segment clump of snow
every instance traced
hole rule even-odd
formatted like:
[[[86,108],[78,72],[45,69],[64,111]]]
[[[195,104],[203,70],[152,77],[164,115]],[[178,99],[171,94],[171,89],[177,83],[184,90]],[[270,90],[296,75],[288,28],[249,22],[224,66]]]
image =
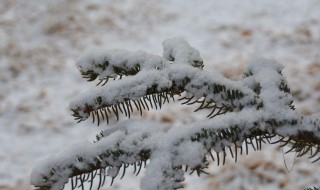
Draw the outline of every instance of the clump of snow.
[[[174,152],[175,150],[176,152],[176,154],[179,155],[175,161],[176,164],[179,165],[187,165],[192,168],[194,168],[199,165],[202,164],[203,160],[203,159],[207,153],[207,152],[204,148],[202,143],[199,143],[187,141],[185,142],[181,142],[181,145],[176,148],[172,148]]]
[[[202,57],[201,59],[199,51],[189,45],[184,39],[180,38],[171,38],[164,41],[163,42],[163,57],[167,59],[175,62],[179,64],[186,64],[198,67],[202,66],[203,62]]]
[[[77,66],[81,72],[93,72],[99,75],[99,79],[114,78],[118,75],[115,70],[115,67],[123,69],[129,71],[136,68],[140,70],[162,69],[166,63],[166,60],[159,56],[147,54],[146,52],[142,51],[131,52],[124,50],[92,50],[89,52],[84,54],[77,62]]]
[[[261,59],[257,59],[250,64],[247,70],[248,70],[249,76],[243,80],[248,85],[253,89],[259,88],[258,90],[258,94],[261,99],[264,109],[269,110],[275,114],[280,114],[281,110],[285,108],[289,108],[289,106],[293,101],[292,95],[288,92],[286,92],[282,89],[287,83],[285,79],[281,74],[283,66],[276,62],[271,60]]]

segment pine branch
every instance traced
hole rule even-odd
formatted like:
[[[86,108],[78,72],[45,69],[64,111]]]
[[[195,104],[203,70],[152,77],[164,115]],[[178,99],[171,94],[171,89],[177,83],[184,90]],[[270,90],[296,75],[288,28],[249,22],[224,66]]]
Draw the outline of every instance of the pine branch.
[[[104,118],[108,118],[109,114],[115,114],[119,118],[119,112],[124,113],[129,117],[135,107],[142,115],[142,110],[153,108],[160,108],[165,102],[169,102],[170,98],[175,95],[179,95],[183,92],[187,92],[187,99],[193,98],[197,100],[204,98],[206,102],[215,104],[219,107],[227,108],[227,110],[240,109],[254,99],[254,92],[249,88],[241,86],[241,83],[224,78],[217,74],[206,72],[187,65],[175,65],[173,64],[162,70],[151,70],[147,72],[141,72],[133,76],[129,76],[120,80],[112,81],[108,85],[89,90],[80,97],[71,102],[70,108],[73,112],[73,116],[80,121],[87,119],[90,115],[99,118],[100,113]],[[177,71],[185,74],[183,75],[176,75]]]
[[[70,107],[75,118],[80,122],[90,117],[99,124],[101,120],[109,120],[110,115],[115,115],[118,120],[121,113],[129,118],[136,109],[142,115],[143,110],[159,109],[176,96],[180,96],[179,101],[185,105],[198,105],[195,111],[205,109],[210,111],[207,120],[183,126],[168,127],[163,124],[144,121],[128,120],[102,132],[96,136],[97,140],[93,143],[84,142],[57,155],[45,161],[34,168],[31,178],[31,183],[40,189],[62,189],[70,178],[72,189],[79,187],[84,188],[84,183],[89,183],[91,190],[94,179],[98,179],[98,189],[104,184],[106,175],[111,178],[111,185],[117,176],[124,176],[128,167],[134,167],[134,173],[139,174],[142,167],[146,165],[146,173],[141,183],[142,189],[177,189],[183,187],[184,173],[206,174],[209,158],[219,165],[225,163],[227,151],[236,162],[240,154],[248,153],[250,147],[256,151],[261,150],[262,144],[269,143],[292,147],[288,152],[297,152],[297,156],[309,155],[313,162],[320,161],[320,124],[319,115],[304,116],[296,111],[293,106],[293,99],[285,79],[281,73],[283,67],[276,62],[262,59],[254,61],[248,68],[241,81],[234,81],[227,79],[216,73],[203,71],[203,62],[198,51],[181,39],[170,39],[163,42],[164,52],[163,58],[143,52],[112,51],[99,55],[86,56],[77,63],[82,75],[90,81],[98,78],[103,85],[89,90],[71,102]],[[109,78],[118,79],[113,81],[106,82]],[[273,137],[281,138],[275,142]]]
[[[101,52],[102,51],[94,52],[90,52],[85,55],[78,60],[77,65],[82,76],[90,82],[98,78],[99,80],[99,84],[105,85],[109,79],[116,79],[117,77],[122,78],[123,76],[134,75],[143,70],[148,70],[153,69],[160,70],[173,63],[180,64],[187,64],[199,68],[203,68],[203,62],[198,51],[194,48],[190,46],[187,42],[180,38],[173,39],[168,39],[163,42],[164,53],[164,57],[149,54],[143,51],[131,52],[123,50],[117,50]]]
[[[283,139],[278,142],[292,143],[294,148],[296,142],[301,142],[315,147],[320,145],[319,132],[320,123],[319,120],[315,121],[311,118],[307,118],[298,116],[294,120],[274,118],[267,118],[265,114],[255,112],[257,110],[244,110],[236,114],[232,112],[205,122],[187,126],[183,126],[189,130],[184,131],[179,127],[174,127],[167,132],[162,126],[152,123],[130,120],[112,129],[113,131],[106,130],[102,138],[97,142],[93,144],[80,144],[71,150],[68,150],[55,158],[48,160],[44,163],[46,170],[40,165],[40,169],[35,168],[31,178],[42,179],[32,183],[42,187],[49,187],[55,189],[61,189],[66,182],[71,178],[79,183],[83,183],[87,180],[78,180],[86,177],[92,183],[91,177],[98,171],[108,171],[115,168],[114,174],[108,174],[112,179],[119,175],[121,169],[123,170],[129,165],[135,165],[142,166],[142,162],[150,160],[147,170],[146,176],[142,182],[144,189],[173,189],[181,186],[180,182],[184,180],[182,166],[185,166],[195,171],[200,175],[207,166],[208,162],[207,158],[210,157],[219,164],[224,164],[226,157],[226,150],[230,151],[236,161],[239,154],[245,153],[248,154],[249,146],[256,150],[261,150],[262,143],[270,141],[272,136],[277,135]],[[292,131],[295,129],[300,129],[297,133],[292,134],[283,133],[289,129]],[[154,178],[159,179],[158,183],[152,184],[147,183]],[[319,147],[315,152],[311,152],[311,156],[317,155],[319,160]],[[245,117],[249,114],[255,116],[254,119],[249,120]],[[91,152],[83,152],[86,147]],[[231,121],[235,116],[240,119]],[[163,146],[159,140],[166,142]],[[305,130],[301,130],[301,126],[305,126]],[[305,138],[304,134],[309,134],[308,138]],[[245,150],[242,150],[243,144],[245,144]],[[290,140],[283,140],[287,136]],[[235,146],[235,152],[231,149]],[[293,148],[291,151],[298,150]],[[162,174],[163,178],[159,178]],[[161,186],[164,184],[168,186]],[[55,185],[62,185],[58,187]]]

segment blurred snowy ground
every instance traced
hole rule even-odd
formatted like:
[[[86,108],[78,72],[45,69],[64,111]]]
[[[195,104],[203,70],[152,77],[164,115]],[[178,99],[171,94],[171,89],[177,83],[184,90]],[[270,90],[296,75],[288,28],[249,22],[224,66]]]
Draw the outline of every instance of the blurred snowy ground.
[[[182,36],[200,51],[206,65],[205,69],[216,70],[233,79],[239,79],[246,65],[252,58],[262,56],[269,59],[274,59],[286,66],[284,71],[296,100],[296,108],[306,114],[320,112],[320,0],[272,0],[266,1],[244,0],[240,1],[222,0],[211,1],[167,0],[105,0],[83,1],[69,0],[0,0],[0,183],[0,190],[27,190],[32,188],[29,184],[29,177],[32,167],[41,159],[57,152],[69,145],[85,139],[92,140],[96,132],[104,129],[94,127],[89,121],[77,125],[73,120],[68,109],[68,102],[91,85],[81,78],[75,66],[75,61],[84,51],[92,48],[123,49],[134,50],[141,49],[156,54],[162,55],[161,42],[168,37]],[[319,173],[320,162],[313,164],[306,158],[293,159],[294,155],[283,155],[282,150],[274,146],[265,146],[262,152],[253,152],[247,156],[242,156],[236,165],[230,158],[225,165],[217,167],[213,164],[210,168],[211,175],[198,178],[194,175],[186,177],[186,189],[302,189],[308,186],[320,184]],[[193,114],[192,109],[174,104],[159,111],[154,111],[145,114],[144,118],[176,123],[189,123],[205,117]],[[106,184],[105,189],[139,189],[139,180],[143,174],[137,177],[128,174],[123,180],[116,180],[114,186],[110,188]],[[293,164],[293,169],[288,173],[284,163],[285,158],[289,171]]]

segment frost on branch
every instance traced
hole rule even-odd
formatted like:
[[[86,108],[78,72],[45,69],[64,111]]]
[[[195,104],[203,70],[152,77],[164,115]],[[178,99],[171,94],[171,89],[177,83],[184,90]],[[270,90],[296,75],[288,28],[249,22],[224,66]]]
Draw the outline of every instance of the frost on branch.
[[[84,142],[46,160],[41,163],[34,168],[31,177],[31,183],[39,189],[62,189],[69,180],[73,189],[81,187],[87,182],[91,190],[95,178],[99,189],[105,182],[107,177],[111,178],[111,185],[116,177],[122,178],[126,174],[126,170],[129,166],[134,167],[134,172],[138,175],[142,167],[146,168],[145,176],[141,182],[141,189],[149,190],[181,188],[185,172],[199,174],[205,173],[210,159],[220,164],[224,164],[227,150],[236,162],[239,155],[244,153],[248,154],[249,146],[256,150],[260,150],[263,143],[272,143],[291,147],[290,151],[297,152],[297,156],[309,155],[313,162],[320,160],[320,126],[319,115],[305,116],[295,110],[292,104],[293,100],[286,82],[281,73],[283,66],[273,61],[262,59],[253,61],[248,67],[241,81],[234,81],[224,78],[220,74],[203,70],[203,62],[197,50],[192,47],[184,40],[177,38],[163,41],[164,53],[163,57],[149,54],[145,52],[111,51],[86,55],[77,62],[81,74],[89,81],[99,80],[96,88],[87,91],[70,103],[70,107],[76,120],[80,122],[90,117],[99,125],[102,119],[109,122],[109,117],[115,115],[117,119],[123,115],[129,117],[136,110],[143,114],[143,110],[160,109],[164,104],[169,103],[178,95],[182,104],[198,106],[195,112],[202,109],[209,110],[206,120],[182,126],[168,126],[164,124],[147,121],[128,120],[106,130],[97,135],[97,141],[93,143]],[[274,136],[279,136],[280,140],[274,142]]]

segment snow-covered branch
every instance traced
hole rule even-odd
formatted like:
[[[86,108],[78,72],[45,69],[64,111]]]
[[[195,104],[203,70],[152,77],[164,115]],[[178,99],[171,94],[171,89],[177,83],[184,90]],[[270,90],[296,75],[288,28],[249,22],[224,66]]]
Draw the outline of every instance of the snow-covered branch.
[[[209,159],[224,164],[227,150],[236,161],[239,154],[248,153],[248,145],[255,150],[260,150],[263,143],[278,143],[291,146],[290,151],[298,152],[298,156],[309,154],[313,161],[319,160],[320,144],[320,124],[319,115],[304,116],[294,110],[292,96],[285,80],[281,73],[283,67],[276,62],[263,59],[257,60],[250,64],[241,81],[234,81],[227,79],[216,73],[203,71],[203,62],[198,52],[183,40],[178,38],[165,40],[163,57],[148,54],[144,52],[111,51],[104,54],[86,56],[80,59],[78,66],[82,75],[92,81],[99,77],[100,82],[104,81],[103,85],[90,90],[71,102],[70,107],[76,119],[82,121],[91,116],[99,124],[101,119],[109,120],[109,116],[114,114],[118,119],[121,112],[129,117],[136,108],[142,114],[143,109],[161,108],[164,103],[169,103],[172,98],[177,95],[183,96],[180,100],[184,104],[199,104],[198,109],[209,109],[211,113],[207,116],[211,119],[182,126],[168,126],[164,124],[147,121],[128,120],[104,131],[97,136],[97,142],[93,143],[84,142],[44,161],[34,168],[31,178],[31,183],[40,189],[63,189],[65,184],[71,179],[72,188],[83,186],[84,182],[89,182],[91,190],[94,177],[99,179],[99,188],[104,183],[106,175],[113,178],[124,176],[128,166],[132,165],[135,169],[135,173],[139,173],[142,167],[146,167],[146,173],[141,183],[141,189],[151,190],[155,189],[181,189],[185,171],[195,172],[199,175],[205,172]],[[279,136],[280,140],[274,142],[272,137]],[[109,78],[116,79],[106,83]]]

